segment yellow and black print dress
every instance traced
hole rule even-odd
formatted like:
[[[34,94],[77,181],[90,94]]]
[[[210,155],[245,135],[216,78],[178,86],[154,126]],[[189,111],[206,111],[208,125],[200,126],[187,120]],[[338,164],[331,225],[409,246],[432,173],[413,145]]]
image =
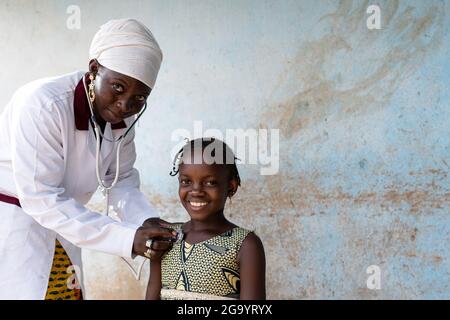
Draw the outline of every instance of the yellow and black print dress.
[[[238,227],[236,227],[228,231],[205,241],[195,244],[190,244],[183,240],[174,244],[173,248],[165,254],[161,262],[162,292],[165,290],[173,290],[197,293],[201,294],[234,298],[239,298],[240,290],[240,278],[238,261],[237,257],[241,246],[245,238],[251,231]],[[175,229],[180,229],[183,224],[175,225]],[[162,294],[161,299],[171,299]]]
[[[57,239],[55,242],[55,250],[51,272],[49,278],[48,286],[45,298],[45,300],[83,300],[81,289],[77,289],[75,286],[73,289],[69,288],[68,283],[71,279],[72,273],[68,272],[69,268],[72,264],[68,255],[63,247]]]

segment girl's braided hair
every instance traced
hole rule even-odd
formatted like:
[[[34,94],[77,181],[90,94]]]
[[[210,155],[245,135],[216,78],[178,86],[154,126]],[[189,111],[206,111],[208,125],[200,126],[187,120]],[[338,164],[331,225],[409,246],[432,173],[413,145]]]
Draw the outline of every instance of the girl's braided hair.
[[[169,174],[172,176],[176,176],[179,172],[179,166],[183,161],[183,157],[188,149],[190,151],[199,146],[201,146],[202,155],[206,147],[212,144],[221,144],[221,150],[224,150],[222,160],[222,162],[214,164],[220,164],[225,166],[230,169],[230,179],[236,179],[240,187],[241,181],[238,170],[236,164],[236,160],[239,160],[235,155],[229,146],[224,142],[218,139],[211,137],[212,138],[207,138],[202,138],[194,139],[192,140],[186,139],[186,143],[177,153],[174,158],[173,163],[173,168]],[[211,156],[215,157],[216,148],[214,147],[211,152]]]

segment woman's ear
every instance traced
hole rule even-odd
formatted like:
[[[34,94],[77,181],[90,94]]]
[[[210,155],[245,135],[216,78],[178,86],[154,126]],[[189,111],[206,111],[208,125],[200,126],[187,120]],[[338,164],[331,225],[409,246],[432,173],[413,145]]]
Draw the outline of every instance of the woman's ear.
[[[89,71],[94,74],[96,74],[97,73],[99,68],[99,64],[97,60],[96,59],[92,59],[89,63]]]

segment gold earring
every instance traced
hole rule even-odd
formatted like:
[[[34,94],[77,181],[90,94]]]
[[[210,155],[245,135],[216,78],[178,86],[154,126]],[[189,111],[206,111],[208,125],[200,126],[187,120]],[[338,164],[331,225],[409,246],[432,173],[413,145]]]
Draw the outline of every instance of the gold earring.
[[[95,99],[95,95],[94,88],[95,84],[94,83],[95,79],[93,74],[90,74],[89,77],[90,81],[89,88],[89,98],[91,102],[92,103],[93,103]]]

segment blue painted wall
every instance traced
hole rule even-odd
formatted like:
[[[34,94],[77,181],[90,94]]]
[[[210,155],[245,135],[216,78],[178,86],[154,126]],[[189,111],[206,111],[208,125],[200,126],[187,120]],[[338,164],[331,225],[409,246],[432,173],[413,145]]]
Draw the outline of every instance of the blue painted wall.
[[[280,169],[278,175],[262,176],[257,165],[240,164],[243,185],[227,210],[228,217],[237,223],[256,230],[264,242],[267,256],[267,285],[269,298],[288,299],[422,299],[450,298],[449,238],[450,234],[449,147],[450,1],[111,1],[107,8],[89,1],[7,1],[0,2],[0,32],[2,69],[0,80],[5,92],[0,101],[4,105],[16,86],[38,77],[86,68],[89,43],[98,26],[109,19],[130,16],[144,21],[152,30],[164,51],[164,60],[156,87],[149,100],[151,107],[140,122],[137,135],[138,155],[137,165],[142,174],[143,189],[165,218],[171,220],[187,219],[187,215],[178,203],[176,181],[167,174],[171,168],[170,152],[175,144],[170,135],[180,127],[193,131],[194,120],[202,120],[204,129],[280,129]],[[118,261],[100,254],[85,252],[88,295],[95,298],[140,298],[146,282],[135,283]],[[75,3],[81,8],[81,30],[68,30],[66,7]],[[368,30],[366,7],[375,3],[381,8],[381,30]],[[381,290],[369,290],[366,269],[371,265],[380,266]],[[107,278],[105,270],[115,270],[117,282],[106,289],[102,284]]]

